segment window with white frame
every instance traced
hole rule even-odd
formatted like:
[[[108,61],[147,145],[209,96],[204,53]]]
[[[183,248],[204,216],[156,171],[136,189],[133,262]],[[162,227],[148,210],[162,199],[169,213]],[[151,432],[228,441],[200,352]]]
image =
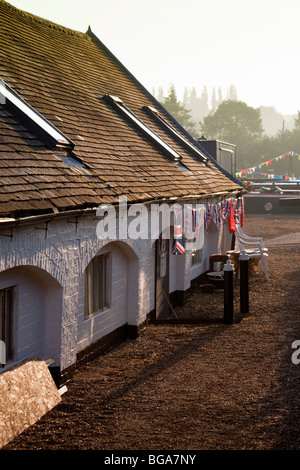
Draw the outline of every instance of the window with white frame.
[[[105,253],[93,258],[86,269],[86,317],[102,311],[110,306],[110,274],[110,268],[109,264],[110,260],[110,253]]]
[[[4,343],[6,352],[5,356],[5,363],[13,359],[13,294],[14,288],[10,287],[5,289],[0,290],[0,340]]]
[[[0,78],[0,104],[4,104],[7,106],[11,105],[18,110],[18,113],[26,118],[26,122],[29,123],[31,128],[33,127],[38,129],[46,135],[52,139],[52,146],[59,144],[69,146],[73,148],[75,144],[68,138],[58,129],[45,118],[40,114],[25,101]]]

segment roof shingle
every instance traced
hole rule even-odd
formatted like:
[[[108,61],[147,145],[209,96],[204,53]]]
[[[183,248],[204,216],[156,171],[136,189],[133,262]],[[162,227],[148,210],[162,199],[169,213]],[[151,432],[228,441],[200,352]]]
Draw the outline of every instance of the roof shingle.
[[[117,202],[119,195],[127,195],[130,201],[138,201],[194,195],[208,196],[220,192],[232,192],[240,189],[239,183],[225,175],[212,161],[206,165],[192,154],[145,111],[145,106],[155,107],[166,121],[186,139],[190,139],[161,106],[94,35],[90,30],[86,34],[65,28],[17,9],[4,1],[0,0],[0,78],[24,100],[76,144],[72,154],[90,169],[85,172],[64,163],[55,148],[50,149],[34,135],[28,127],[2,104],[0,108],[0,214],[5,215],[17,212],[33,213],[52,211],[53,205],[62,210],[95,206],[105,202]],[[136,127],[103,99],[106,94],[119,97],[130,110],[181,156],[182,162],[192,171],[184,172]],[[190,142],[196,145],[191,137]]]

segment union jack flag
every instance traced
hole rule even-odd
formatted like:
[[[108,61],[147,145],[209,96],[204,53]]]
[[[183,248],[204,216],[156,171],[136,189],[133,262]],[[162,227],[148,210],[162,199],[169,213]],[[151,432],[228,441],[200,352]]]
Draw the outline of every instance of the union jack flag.
[[[214,218],[216,225],[219,225],[221,223],[222,219],[222,207],[221,203],[218,203],[214,205]]]
[[[174,233],[172,246],[171,253],[175,255],[185,254],[185,248],[183,243],[182,226],[182,208],[180,207],[175,207],[174,210]]]
[[[194,234],[194,242],[196,241],[199,235],[199,231],[200,229],[202,212],[201,208],[199,208],[193,210],[193,216]]]
[[[239,201],[238,199],[233,202],[234,206],[234,214],[235,222],[239,224],[240,222],[240,212],[239,205]]]
[[[187,240],[189,240],[191,239],[193,235],[195,230],[194,229],[193,213],[194,211],[191,206],[187,205],[185,205],[184,208],[185,212],[184,213],[184,233]]]
[[[207,235],[208,233],[208,228],[212,220],[212,209],[210,204],[208,204],[205,210],[204,219],[206,230]]]
[[[227,199],[226,201],[222,201],[222,206],[221,215],[223,222],[224,224],[228,216],[229,212],[229,200]]]

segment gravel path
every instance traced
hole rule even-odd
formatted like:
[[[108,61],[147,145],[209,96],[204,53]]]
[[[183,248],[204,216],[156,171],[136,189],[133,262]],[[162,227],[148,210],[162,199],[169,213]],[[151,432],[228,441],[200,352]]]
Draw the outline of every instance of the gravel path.
[[[244,316],[239,314],[239,284],[235,281],[235,324],[226,326],[222,321],[223,309],[223,295],[219,293],[206,294],[196,289],[191,295],[186,305],[176,311],[180,318],[201,318],[209,321],[196,324],[171,324],[149,325],[137,340],[129,340],[105,355],[93,361],[80,370],[68,384],[68,392],[63,395],[63,401],[33,426],[9,444],[5,449],[123,450],[240,450],[300,449],[300,366],[292,362],[293,342],[300,339],[300,318],[299,311],[300,287],[300,216],[247,216],[244,230],[250,235],[262,235],[269,250],[270,282],[265,281],[261,270],[250,278],[250,312]]]

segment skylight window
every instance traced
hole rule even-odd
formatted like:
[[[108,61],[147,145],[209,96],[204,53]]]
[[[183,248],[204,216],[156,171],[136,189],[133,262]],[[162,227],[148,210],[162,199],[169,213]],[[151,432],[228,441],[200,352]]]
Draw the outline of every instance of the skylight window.
[[[67,156],[62,157],[63,162],[68,166],[74,167],[85,168],[85,165],[77,160],[71,156],[67,155]]]
[[[74,143],[41,115],[0,79],[0,102],[8,107],[12,107],[15,114],[19,115],[22,120],[25,120],[28,125],[30,130],[36,131],[38,136],[42,135],[47,138],[47,144],[52,147],[58,144],[68,146],[74,147]]]
[[[182,158],[176,151],[163,140],[147,126],[134,114],[123,104],[122,100],[117,97],[110,95],[105,95],[104,98],[108,103],[112,104],[125,116],[150,138],[156,144],[177,162],[181,160]]]
[[[153,117],[166,129],[182,144],[189,150],[191,151],[199,157],[200,157],[202,161],[207,162],[208,162],[208,158],[205,156],[195,147],[189,142],[185,139],[170,125],[160,116],[158,112],[154,107],[148,106],[144,106],[143,110],[144,108]]]
[[[78,159],[78,158],[71,154],[71,152],[62,148],[57,148],[55,151],[54,155],[57,160],[61,160],[63,163],[69,167],[73,168],[78,173],[85,175],[86,174],[92,174],[92,172],[88,166]]]
[[[190,172],[191,170],[185,165],[179,162],[178,165],[177,165],[180,170],[184,172]]]

